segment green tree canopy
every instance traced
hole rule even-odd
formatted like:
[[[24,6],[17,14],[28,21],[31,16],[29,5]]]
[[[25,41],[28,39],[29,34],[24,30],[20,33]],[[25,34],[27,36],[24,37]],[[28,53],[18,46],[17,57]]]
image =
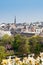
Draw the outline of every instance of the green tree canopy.
[[[2,38],[3,43],[6,44],[12,44],[13,43],[14,37],[12,36],[7,35],[9,34],[5,34]]]
[[[27,40],[28,39],[24,36],[22,36],[18,34],[19,35],[15,35],[14,40],[13,46],[15,51],[21,53],[22,54],[30,52],[29,51],[29,46]]]
[[[30,50],[32,54],[33,53],[37,54],[41,52],[41,48],[43,47],[40,46],[43,46],[42,38],[43,39],[43,38],[39,37],[41,36],[34,36],[30,38],[29,39]]]
[[[0,64],[3,58],[4,59],[6,56],[5,47],[4,46],[0,46]]]

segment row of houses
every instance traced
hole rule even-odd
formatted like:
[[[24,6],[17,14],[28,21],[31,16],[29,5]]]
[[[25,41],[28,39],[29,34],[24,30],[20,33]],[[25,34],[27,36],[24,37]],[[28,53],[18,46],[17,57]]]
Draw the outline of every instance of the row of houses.
[[[21,23],[23,24],[19,23],[18,24],[12,23],[7,23],[9,24],[4,23],[2,24],[0,24],[0,37],[4,35],[5,34],[12,35],[16,34],[20,34],[28,36],[38,35],[43,36],[43,26],[42,25],[37,23],[38,24],[35,23],[28,25],[25,23]]]

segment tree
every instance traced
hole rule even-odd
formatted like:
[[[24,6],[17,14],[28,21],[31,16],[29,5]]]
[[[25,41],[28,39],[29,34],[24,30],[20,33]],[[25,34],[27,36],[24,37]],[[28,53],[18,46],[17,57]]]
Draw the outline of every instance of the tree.
[[[39,36],[34,36],[30,38],[29,37],[29,41],[30,49],[31,53],[39,54],[41,51],[43,46],[42,42],[43,44],[42,40],[43,38],[42,38]],[[42,47],[41,48],[41,46],[42,46]]]
[[[13,46],[15,51],[19,53],[20,54],[28,53],[29,51],[29,46],[27,40],[28,39],[24,36],[22,36],[18,34],[19,35],[15,35],[14,40]]]
[[[1,46],[0,47],[0,64],[3,58],[4,59],[6,56],[5,47]]]
[[[2,40],[5,46],[7,44],[12,44],[14,39],[14,37],[12,36],[7,35],[9,34],[5,34],[2,38]]]

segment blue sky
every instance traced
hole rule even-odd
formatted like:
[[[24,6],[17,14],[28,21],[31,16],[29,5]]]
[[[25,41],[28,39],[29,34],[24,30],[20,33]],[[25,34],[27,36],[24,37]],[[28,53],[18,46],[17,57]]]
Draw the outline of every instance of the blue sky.
[[[0,0],[0,22],[2,23],[6,22],[4,23],[10,22],[8,23],[13,22],[14,22],[14,18],[16,15],[17,21],[17,23],[21,22],[20,23],[26,22],[27,23],[39,21],[43,21],[43,0]]]

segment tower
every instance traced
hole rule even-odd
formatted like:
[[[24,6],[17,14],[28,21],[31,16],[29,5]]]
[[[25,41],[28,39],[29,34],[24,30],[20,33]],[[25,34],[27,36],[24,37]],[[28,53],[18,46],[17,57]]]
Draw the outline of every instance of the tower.
[[[16,24],[16,17],[15,15],[14,24]]]

